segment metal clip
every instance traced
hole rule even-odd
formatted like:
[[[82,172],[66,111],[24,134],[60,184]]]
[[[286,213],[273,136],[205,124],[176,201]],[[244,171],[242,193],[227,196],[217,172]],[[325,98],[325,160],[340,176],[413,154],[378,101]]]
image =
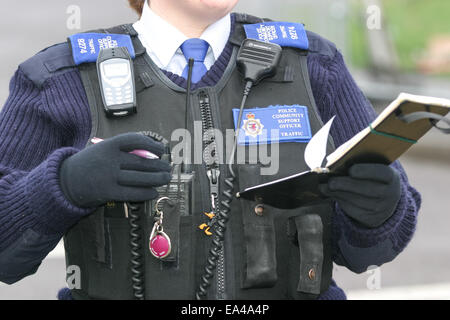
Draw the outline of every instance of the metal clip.
[[[129,212],[127,203],[124,203],[124,208],[125,216],[128,220],[129,216]]]
[[[156,222],[155,221],[154,227],[153,225],[152,231],[150,235],[150,239],[153,239],[156,235],[165,233],[163,232],[164,230],[160,220]]]

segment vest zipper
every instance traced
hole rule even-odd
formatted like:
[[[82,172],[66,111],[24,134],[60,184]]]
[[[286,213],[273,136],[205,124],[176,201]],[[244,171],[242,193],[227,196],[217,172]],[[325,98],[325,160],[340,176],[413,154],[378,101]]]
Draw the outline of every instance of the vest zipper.
[[[211,207],[214,217],[210,222],[209,226],[212,227],[216,222],[220,211],[219,204],[219,179],[220,175],[218,154],[216,141],[213,129],[215,129],[212,114],[209,95],[205,91],[201,91],[198,95],[202,122],[204,159],[208,177],[210,184],[210,189]],[[222,247],[218,253],[216,264],[216,299],[221,300],[225,299],[225,257],[223,243],[225,239],[221,239]]]

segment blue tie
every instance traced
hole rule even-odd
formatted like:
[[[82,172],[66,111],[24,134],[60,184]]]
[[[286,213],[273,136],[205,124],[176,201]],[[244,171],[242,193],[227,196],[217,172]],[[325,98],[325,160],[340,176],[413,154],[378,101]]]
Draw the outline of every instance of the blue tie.
[[[181,49],[187,61],[192,58],[194,62],[192,73],[192,83],[196,83],[200,81],[203,76],[207,71],[204,61],[209,48],[209,44],[204,40],[196,38],[186,40],[181,46]],[[189,63],[185,68],[181,77],[188,78]]]

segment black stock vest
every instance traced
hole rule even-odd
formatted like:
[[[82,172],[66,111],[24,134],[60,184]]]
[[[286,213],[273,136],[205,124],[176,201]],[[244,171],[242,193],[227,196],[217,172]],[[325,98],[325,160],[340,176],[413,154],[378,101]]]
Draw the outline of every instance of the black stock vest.
[[[216,275],[207,298],[244,299],[256,300],[267,299],[315,299],[330,286],[332,272],[331,245],[331,217],[333,210],[331,203],[326,201],[293,210],[282,210],[265,206],[263,214],[255,214],[255,208],[261,200],[249,201],[235,198],[232,203],[224,245],[224,268],[219,270],[224,292],[221,296],[217,296],[217,279]],[[81,288],[71,290],[74,299],[133,299],[130,244],[130,226],[122,204],[113,203],[101,208],[75,225],[64,237],[67,266],[78,265],[81,271]],[[154,131],[170,142],[173,130],[185,127],[186,90],[176,85],[150,60],[131,25],[124,25],[96,32],[129,34],[132,38],[136,53],[134,64],[137,95],[137,113],[123,118],[107,118],[103,108],[96,67],[94,63],[81,65],[79,69],[89,102],[92,119],[91,137],[108,138],[125,132]],[[206,261],[211,240],[198,227],[205,219],[203,212],[210,209],[209,186],[204,165],[194,165],[195,179],[191,210],[188,214],[180,217],[169,228],[178,233],[176,240],[177,254],[171,262],[158,260],[151,255],[148,249],[149,236],[153,223],[151,212],[143,212],[141,221],[145,299],[194,299]],[[246,109],[276,105],[307,105],[312,135],[323,126],[314,101],[307,68],[307,51],[291,48],[283,48],[282,58],[276,75],[254,87],[247,101]],[[234,47],[231,59],[222,77],[215,86],[197,89],[191,92],[188,130],[193,133],[193,121],[202,121],[198,97],[209,97],[214,126],[225,133],[225,129],[234,129],[232,109],[239,107],[245,82],[236,67],[236,55],[245,36],[243,25],[263,21],[246,15],[236,15],[236,26],[230,40]],[[236,165],[237,179],[234,190],[242,190],[247,187],[307,170],[303,157],[306,143],[289,143],[279,144],[280,159],[279,172],[273,176],[261,176],[260,169],[264,166],[261,162]],[[227,174],[225,165],[221,170],[221,191],[224,187],[223,180]],[[334,148],[330,138],[328,152]]]

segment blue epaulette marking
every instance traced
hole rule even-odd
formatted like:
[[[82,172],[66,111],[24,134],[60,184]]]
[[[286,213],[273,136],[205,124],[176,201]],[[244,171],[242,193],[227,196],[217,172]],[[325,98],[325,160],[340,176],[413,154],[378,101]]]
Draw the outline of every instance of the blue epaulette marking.
[[[246,24],[244,27],[247,37],[253,39],[277,44],[283,47],[292,47],[304,50],[308,50],[309,46],[309,42],[303,24],[288,22],[262,22],[254,24]]]
[[[116,34],[94,33],[79,33],[81,34],[76,34],[69,37],[69,41],[71,45],[73,58],[76,65],[81,65],[79,64],[96,62],[101,50],[104,49],[119,47],[126,47],[132,59],[135,59],[135,52],[132,41],[130,36],[125,34]]]

